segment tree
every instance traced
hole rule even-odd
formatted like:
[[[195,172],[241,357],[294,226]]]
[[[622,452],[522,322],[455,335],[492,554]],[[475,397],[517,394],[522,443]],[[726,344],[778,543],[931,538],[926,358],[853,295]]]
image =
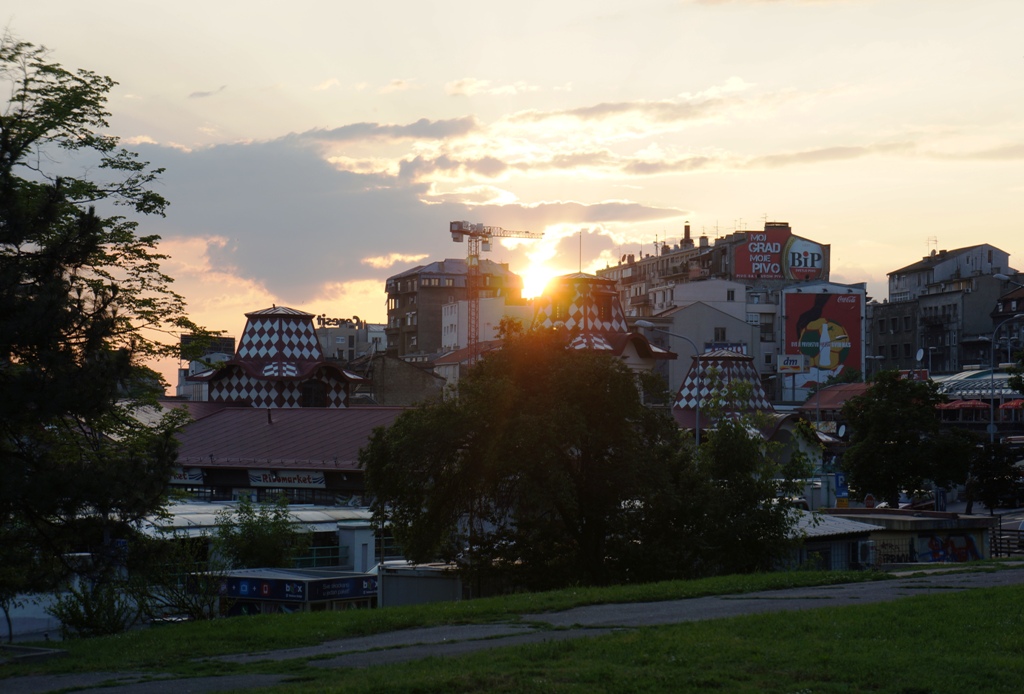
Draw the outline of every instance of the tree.
[[[699,454],[664,409],[644,407],[635,375],[616,357],[566,349],[564,337],[554,330],[507,334],[503,350],[487,354],[460,384],[459,399],[429,404],[402,414],[389,428],[376,430],[360,456],[378,519],[388,523],[406,555],[415,561],[456,560],[471,582],[494,580],[499,587],[538,589],[569,585],[648,580],[770,568],[793,522],[788,510],[776,501],[790,472],[745,419],[724,417]]]
[[[482,580],[493,570],[512,585],[541,588],[574,583],[599,584],[612,580],[608,558],[609,539],[623,510],[642,496],[650,471],[663,463],[677,439],[673,422],[663,413],[647,409],[641,403],[636,379],[622,361],[609,356],[565,349],[563,337],[554,331],[522,333],[511,331],[501,351],[489,353],[460,383],[459,399],[426,405],[401,415],[390,428],[376,430],[360,456],[377,515],[386,520],[409,558],[420,561],[444,558],[459,561],[465,571]]]
[[[761,432],[769,428],[758,413],[741,413],[734,403],[746,401],[742,385],[724,387],[712,372],[708,376],[711,392],[705,404],[708,420],[713,422],[699,451],[688,445],[680,445],[666,465],[655,470],[657,476],[643,504],[629,507],[615,553],[625,573],[648,580],[697,577],[771,570],[791,551],[794,541],[791,531],[799,516],[787,501],[802,492],[800,481],[812,471],[807,452],[819,445],[810,427],[799,427],[787,445],[766,441]]]
[[[1006,495],[1019,495],[1020,473],[1014,465],[1018,457],[1010,447],[1000,443],[986,443],[977,448],[972,460],[971,474],[968,484],[969,508],[975,498],[987,507],[991,515]]]
[[[231,568],[255,568],[292,567],[294,560],[309,546],[310,534],[297,528],[290,517],[287,498],[282,495],[274,504],[261,504],[257,506],[245,497],[241,498],[235,511],[226,508],[217,515],[217,528],[213,541],[213,549]]]
[[[943,401],[934,383],[903,379],[897,371],[882,371],[864,394],[850,399],[843,407],[842,414],[852,430],[849,447],[844,455],[842,464],[851,485],[863,493],[869,492],[897,507],[900,491],[918,491],[926,479],[935,479],[941,470],[934,464],[935,446],[934,441],[939,428],[934,406]]]
[[[138,236],[136,222],[113,212],[120,207],[134,215],[162,214],[167,202],[149,188],[160,172],[119,146],[117,139],[103,132],[107,126],[106,98],[115,82],[86,70],[70,71],[49,60],[48,51],[4,34],[0,41],[0,79],[7,83],[7,102],[0,112],[0,333],[0,520],[4,528],[16,528],[37,554],[61,558],[69,551],[92,553],[91,577],[99,581],[121,562],[112,541],[161,505],[176,453],[173,435],[184,415],[174,413],[152,426],[143,426],[132,413],[163,390],[159,377],[144,362],[154,357],[177,354],[177,345],[162,338],[173,331],[202,332],[185,317],[183,298],[170,289],[171,278],[161,272],[156,236]],[[46,577],[33,573],[25,558],[0,544],[0,563],[25,566],[23,589],[42,586]]]

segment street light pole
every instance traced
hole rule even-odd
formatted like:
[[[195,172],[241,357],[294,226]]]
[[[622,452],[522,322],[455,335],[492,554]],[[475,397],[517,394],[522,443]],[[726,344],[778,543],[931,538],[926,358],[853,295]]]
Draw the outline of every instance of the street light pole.
[[[865,358],[868,362],[867,367],[868,365],[867,372],[865,375],[865,381],[869,380],[871,375],[870,370],[871,362],[879,362],[885,359],[885,357],[881,355],[865,355]]]
[[[994,444],[996,428],[995,417],[995,372],[996,368],[995,359],[995,346],[996,338],[1000,329],[1007,323],[1024,318],[1024,313],[1018,313],[1000,322],[994,329],[990,343],[990,365],[991,369],[990,374],[990,419],[988,427],[990,444]]]
[[[695,342],[689,338],[657,327],[649,321],[645,320],[637,320],[634,324],[638,327],[663,333],[667,335],[681,339],[688,343],[694,350],[697,367],[696,368],[696,377],[697,381],[695,413],[695,438],[696,446],[699,448],[701,441],[700,418],[701,390],[702,375],[700,359],[700,353]]]

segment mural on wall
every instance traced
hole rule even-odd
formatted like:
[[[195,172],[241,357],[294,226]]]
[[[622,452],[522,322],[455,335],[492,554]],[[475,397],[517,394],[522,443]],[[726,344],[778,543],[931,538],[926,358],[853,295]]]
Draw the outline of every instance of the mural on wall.
[[[788,225],[772,227],[769,223],[764,231],[746,232],[746,242],[737,246],[734,255],[734,276],[738,279],[781,279],[801,281],[827,279],[828,247],[792,234]]]
[[[807,365],[806,372],[793,375],[795,388],[807,388],[824,383],[831,378],[839,377],[845,369],[862,369],[862,337],[863,295],[852,293],[833,293],[789,292],[784,295],[785,333],[785,354],[803,355]]]
[[[977,547],[974,536],[964,533],[942,535],[934,534],[920,535],[917,540],[917,560],[921,562],[963,562],[979,560],[983,558]]]

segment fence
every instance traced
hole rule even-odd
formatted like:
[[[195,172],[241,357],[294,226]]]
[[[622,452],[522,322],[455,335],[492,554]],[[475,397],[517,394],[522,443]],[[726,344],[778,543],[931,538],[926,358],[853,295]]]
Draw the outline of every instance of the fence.
[[[1001,556],[1024,556],[1024,532],[1020,528],[1021,524],[1017,521],[1002,522],[1002,518],[991,530],[990,553],[993,558]]]

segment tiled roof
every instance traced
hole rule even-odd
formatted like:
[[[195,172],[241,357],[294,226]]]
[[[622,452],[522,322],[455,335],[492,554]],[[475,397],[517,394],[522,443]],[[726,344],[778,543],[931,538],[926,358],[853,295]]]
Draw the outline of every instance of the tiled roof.
[[[752,357],[728,350],[715,350],[694,357],[694,361],[681,386],[673,406],[673,414],[678,423],[685,428],[692,428],[695,424],[698,401],[703,407],[712,394],[733,384],[747,384],[750,389],[749,397],[744,401],[733,404],[730,409],[743,412],[758,411],[775,412],[763,388],[759,374],[754,366]],[[699,358],[699,372],[697,362]]]
[[[251,467],[255,465],[271,466],[275,468],[357,470],[357,456],[375,427],[390,425],[405,409],[396,407],[317,408],[276,409],[243,407],[228,407],[187,425],[177,436],[180,443],[178,462],[184,466],[198,466]]]
[[[808,399],[799,409],[804,412],[812,412],[818,410],[840,410],[848,399],[865,394],[870,384],[862,383],[844,383],[825,387],[819,390]]]
[[[472,358],[473,354],[473,349],[469,347],[464,347],[447,353],[433,361],[434,367],[451,364],[460,364],[469,362]],[[477,354],[482,356],[485,353],[502,348],[504,340],[499,340],[480,341],[477,346]]]

